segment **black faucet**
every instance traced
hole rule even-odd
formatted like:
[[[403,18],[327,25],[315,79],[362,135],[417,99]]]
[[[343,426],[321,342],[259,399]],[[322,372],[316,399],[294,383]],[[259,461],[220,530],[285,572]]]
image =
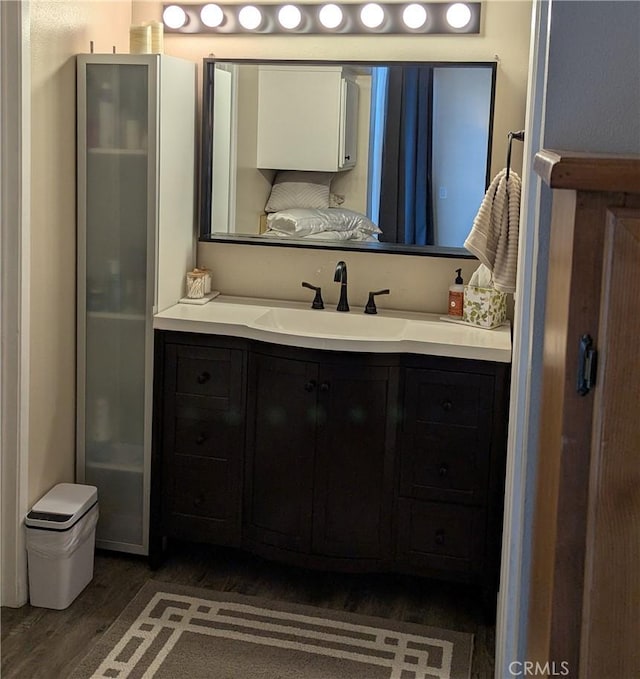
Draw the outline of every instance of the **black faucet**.
[[[337,307],[337,311],[349,312],[349,306],[347,296],[347,267],[345,262],[341,260],[337,263],[334,276],[334,281],[341,283],[340,296]]]

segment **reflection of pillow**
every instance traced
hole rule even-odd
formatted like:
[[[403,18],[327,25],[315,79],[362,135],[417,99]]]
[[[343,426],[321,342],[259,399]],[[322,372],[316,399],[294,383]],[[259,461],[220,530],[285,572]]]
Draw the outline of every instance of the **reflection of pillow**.
[[[275,212],[292,208],[329,208],[329,189],[333,173],[304,171],[279,171],[275,178],[269,198],[265,207],[265,212]]]
[[[380,233],[380,229],[363,214],[348,209],[340,208],[316,209],[299,209],[296,208],[267,215],[267,225],[268,229],[290,235],[301,237],[328,231],[340,231],[349,232],[358,231],[366,235]]]

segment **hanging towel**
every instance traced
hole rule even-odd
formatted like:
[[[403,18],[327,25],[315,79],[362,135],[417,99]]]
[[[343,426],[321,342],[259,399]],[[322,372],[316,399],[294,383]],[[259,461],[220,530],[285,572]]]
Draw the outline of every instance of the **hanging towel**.
[[[521,185],[520,177],[511,169],[507,180],[506,169],[502,169],[496,176],[487,190],[464,246],[492,271],[495,288],[502,292],[511,293],[515,292],[518,246]]]

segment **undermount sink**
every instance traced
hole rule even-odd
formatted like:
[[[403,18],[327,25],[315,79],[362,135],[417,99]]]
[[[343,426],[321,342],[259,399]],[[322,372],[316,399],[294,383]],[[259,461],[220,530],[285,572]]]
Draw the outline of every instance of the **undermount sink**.
[[[339,312],[280,308],[272,308],[260,316],[251,323],[252,327],[289,334],[316,337],[365,340],[389,341],[402,339],[407,323],[406,319],[385,317],[381,316]]]
[[[387,353],[398,353],[402,352],[508,362],[511,358],[511,338],[509,326],[488,330],[444,321],[439,315],[388,309],[383,309],[377,314],[365,314],[362,307],[352,307],[351,312],[339,312],[333,309],[312,309],[305,303],[221,295],[208,303],[199,305],[179,303],[154,315],[154,329],[202,333],[239,337],[277,344],[326,350]]]

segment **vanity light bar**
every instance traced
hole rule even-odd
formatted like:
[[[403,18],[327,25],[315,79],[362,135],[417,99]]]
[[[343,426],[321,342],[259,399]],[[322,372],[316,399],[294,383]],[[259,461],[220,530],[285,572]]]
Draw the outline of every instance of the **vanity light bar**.
[[[341,4],[327,1],[315,4],[271,4],[253,3],[249,0],[244,4],[231,5],[214,3],[198,4],[163,4],[163,20],[166,33],[197,34],[434,34],[480,34],[481,2],[427,3],[407,3],[401,4],[368,2],[361,4]]]

